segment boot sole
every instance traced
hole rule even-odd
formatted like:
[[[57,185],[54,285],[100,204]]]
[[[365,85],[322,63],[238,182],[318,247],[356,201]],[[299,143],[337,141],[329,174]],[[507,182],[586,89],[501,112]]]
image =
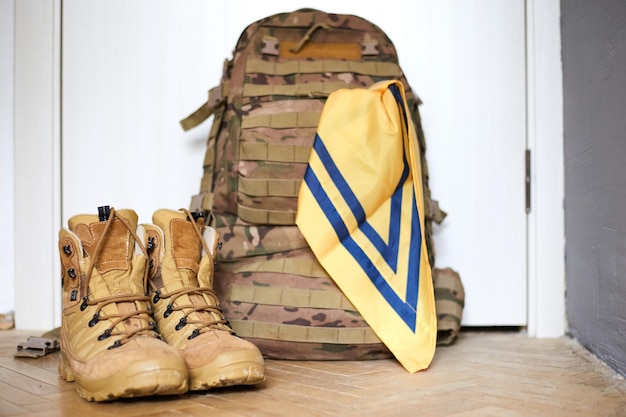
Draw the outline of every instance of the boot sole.
[[[265,365],[262,357],[251,357],[250,352],[229,352],[219,355],[212,363],[199,368],[193,369],[189,369],[189,390],[194,391],[238,385],[252,385],[260,383],[265,380]]]
[[[184,362],[176,358],[168,358],[135,362],[118,373],[107,378],[91,379],[74,374],[66,358],[61,353],[59,363],[59,375],[68,382],[74,382],[76,390],[79,396],[89,401],[108,401],[120,398],[129,398],[156,395],[173,395],[182,394],[188,391],[188,375]]]

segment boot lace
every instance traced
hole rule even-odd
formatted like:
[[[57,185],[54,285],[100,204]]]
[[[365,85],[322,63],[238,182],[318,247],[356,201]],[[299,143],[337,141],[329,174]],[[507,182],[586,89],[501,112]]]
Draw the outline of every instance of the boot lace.
[[[120,336],[108,349],[116,348],[126,343],[136,335],[149,333],[157,338],[161,338],[156,332],[156,324],[151,319],[151,308],[149,303],[150,297],[146,295],[122,294],[90,299],[89,286],[92,272],[104,246],[104,242],[114,218],[119,219],[133,237],[144,255],[148,258],[147,250],[127,220],[117,215],[115,209],[111,206],[109,217],[106,222],[101,238],[97,245],[93,255],[92,266],[86,273],[84,284],[84,290],[88,295],[83,298],[80,310],[84,310],[89,306],[97,306],[96,311],[89,323],[89,327],[93,327],[100,321],[109,320],[111,325],[96,339],[102,341],[115,336]],[[125,303],[128,302],[146,304],[146,309],[139,309],[123,314],[103,314],[101,309],[110,304]],[[130,319],[140,319],[143,326],[133,329],[129,329],[124,326],[120,326],[123,330],[117,329],[118,324]],[[147,278],[148,268],[145,268],[143,280],[144,294],[147,294]]]
[[[157,288],[151,280],[150,284],[154,293],[152,301],[156,303],[161,300],[168,300],[169,302],[163,315],[166,318],[176,311],[182,311],[184,314],[175,327],[175,331],[180,331],[187,325],[192,325],[194,328],[188,339],[190,340],[205,332],[212,330],[223,330],[235,335],[235,333],[230,327],[228,320],[225,318],[219,305],[219,299],[215,291],[209,287],[193,287],[183,288],[169,292],[165,292]],[[215,264],[214,258],[203,236],[200,228],[194,220],[192,213],[186,209],[182,208],[179,210],[185,213],[193,226],[195,233],[200,240],[205,253],[211,263]],[[197,295],[205,302],[201,304],[180,304],[179,299],[185,295]],[[207,313],[213,320],[195,320],[190,317],[193,313],[200,313],[203,312]],[[205,296],[214,302],[209,303]]]

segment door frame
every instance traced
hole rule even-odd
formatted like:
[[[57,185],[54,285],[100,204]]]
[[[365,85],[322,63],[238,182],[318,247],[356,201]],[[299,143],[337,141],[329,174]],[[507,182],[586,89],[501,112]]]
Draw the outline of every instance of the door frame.
[[[566,333],[565,288],[564,172],[563,101],[561,51],[560,0],[526,0],[527,106],[527,146],[531,153],[531,207],[527,220],[528,226],[528,332],[530,336],[545,337],[557,337]]]
[[[59,276],[60,266],[57,247],[57,237],[61,221],[61,0],[26,0],[15,1],[14,102],[14,189],[15,313],[15,328],[36,330],[49,329],[60,324],[61,289]]]
[[[61,191],[61,0],[23,0],[15,3],[15,59],[14,194],[16,326],[21,329],[46,329],[60,325],[60,287],[57,274],[60,269],[56,247],[56,238],[62,220]],[[527,333],[535,337],[558,337],[566,332],[565,303],[563,137],[560,0],[526,0],[527,147],[531,152],[531,207],[527,219],[528,308]]]

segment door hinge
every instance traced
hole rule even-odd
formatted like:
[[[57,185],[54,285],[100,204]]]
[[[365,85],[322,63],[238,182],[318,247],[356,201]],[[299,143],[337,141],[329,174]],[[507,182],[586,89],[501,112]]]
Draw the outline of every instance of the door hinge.
[[[529,213],[531,209],[531,150],[526,149],[525,154],[525,207],[526,213]]]

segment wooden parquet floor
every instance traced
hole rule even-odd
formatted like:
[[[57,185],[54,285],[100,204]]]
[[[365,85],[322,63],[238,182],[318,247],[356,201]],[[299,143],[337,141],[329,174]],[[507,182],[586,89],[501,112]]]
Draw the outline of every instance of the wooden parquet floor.
[[[626,416],[626,381],[574,341],[566,337],[555,339],[533,339],[520,332],[463,331],[454,346],[438,347],[433,363],[427,371],[410,375],[394,360],[351,362],[267,361],[267,381],[254,387],[234,387],[170,397],[152,397],[103,403],[90,403],[76,396],[73,385],[60,379],[57,373],[58,352],[39,359],[12,358],[18,344],[36,333],[11,330],[0,332],[0,416],[82,416],[97,417],[114,415],[118,417],[205,416],[358,416],[362,417],[405,416],[488,417],[549,416],[587,417],[594,416]]]

